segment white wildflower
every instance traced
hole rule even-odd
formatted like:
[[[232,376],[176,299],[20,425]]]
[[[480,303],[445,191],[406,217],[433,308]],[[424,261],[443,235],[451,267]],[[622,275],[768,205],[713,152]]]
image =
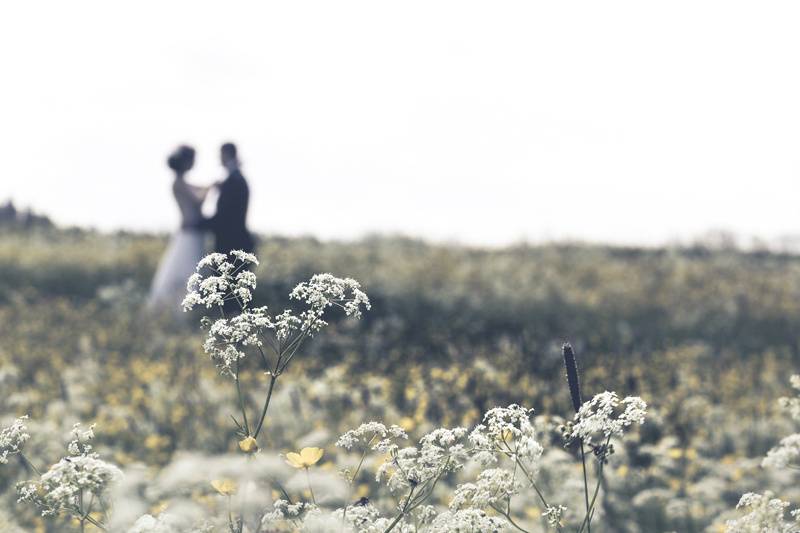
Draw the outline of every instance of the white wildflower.
[[[302,320],[294,315],[290,310],[285,310],[284,312],[278,315],[273,318],[269,327],[273,330],[276,338],[279,342],[282,342],[289,338],[292,333],[298,329],[302,325]]]
[[[85,455],[91,453],[93,447],[88,443],[94,439],[94,430],[95,424],[93,424],[86,430],[80,430],[81,423],[75,423],[71,431],[72,439],[67,446],[67,451],[73,456]]]
[[[497,504],[504,506],[508,499],[519,491],[515,483],[513,473],[503,469],[488,469],[481,472],[476,482],[462,484],[457,487],[449,506],[451,510],[455,511],[466,508],[486,509]]]
[[[256,276],[248,270],[251,265],[257,265],[258,261],[253,254],[246,253],[236,249],[228,255],[219,253],[212,253],[201,259],[197,266],[196,273],[191,276],[187,283],[187,294],[182,303],[184,310],[190,310],[196,306],[203,305],[207,308],[224,305],[226,301],[234,300],[244,307],[252,300],[252,291],[256,286]]]
[[[369,311],[371,305],[366,294],[360,290],[360,285],[357,281],[350,278],[339,278],[328,273],[314,275],[309,281],[298,284],[290,294],[290,298],[302,301],[309,305],[309,309],[300,314],[304,329],[308,328],[312,332],[316,331],[325,324],[322,317],[327,308],[335,306],[342,308],[348,316],[360,318],[362,306]]]
[[[536,439],[534,428],[530,421],[532,410],[524,408],[516,404],[512,404],[505,408],[493,408],[484,415],[483,423],[475,427],[469,438],[473,445],[476,453],[476,457],[482,464],[487,465],[496,460],[495,454],[499,453],[514,458],[518,457],[531,463],[535,469],[543,451],[542,447]]]
[[[542,514],[542,515],[546,520],[548,524],[552,527],[558,527],[560,524],[562,518],[567,509],[565,506],[561,505],[554,506],[552,505],[548,505]]]
[[[390,450],[389,454],[391,458],[379,467],[376,476],[377,481],[385,479],[388,487],[393,492],[427,484],[435,484],[443,475],[461,468],[469,455],[461,442],[467,433],[466,428],[455,428],[451,429],[439,428],[426,435],[420,440],[419,447],[409,447],[397,450]]]
[[[78,509],[77,500],[82,493],[91,494],[99,498],[108,487],[110,483],[122,476],[121,471],[115,466],[102,460],[95,454],[65,457],[55,464],[36,481],[30,481],[18,485],[18,502],[30,502],[37,506],[43,516],[53,516],[63,511],[74,511]]]
[[[245,252],[242,250],[231,250],[230,254],[242,263],[249,264],[258,265],[259,262],[255,255],[251,253]]]
[[[263,516],[261,524],[264,527],[286,520],[295,520],[303,516],[304,514],[317,509],[315,505],[302,502],[292,503],[283,499],[278,499],[273,502],[273,510]]]
[[[506,531],[506,522],[500,518],[488,516],[484,511],[477,509],[465,509],[454,512],[450,511],[443,512],[435,519],[427,531],[430,533],[490,533]]]
[[[180,533],[178,521],[169,515],[161,513],[157,518],[149,514],[144,515],[138,519],[128,531],[127,533]]]
[[[336,442],[336,446],[350,450],[358,445],[364,447],[371,445],[373,450],[379,451],[383,453],[387,453],[394,439],[408,439],[404,430],[398,426],[394,425],[387,428],[383,423],[372,421],[367,423],[361,424],[358,428],[351,430],[340,436]],[[377,443],[374,443],[377,438]]]
[[[231,318],[221,318],[213,322],[209,330],[208,336],[204,344],[204,349],[223,374],[235,376],[235,363],[245,357],[245,348],[249,346],[258,347],[262,346],[261,334],[265,328],[272,328],[272,321],[266,312],[268,307],[261,307],[250,309],[245,309],[242,313]]]
[[[647,405],[640,397],[627,397],[620,401],[616,393],[606,391],[595,396],[589,401],[584,403],[575,415],[573,424],[568,428],[566,435],[568,439],[582,439],[589,444],[601,434],[604,440],[611,436],[621,435],[625,429],[633,424],[644,424]]]
[[[800,434],[793,434],[784,438],[780,441],[779,445],[770,450],[762,462],[762,466],[766,467],[783,468],[790,466],[796,466],[800,457]]]
[[[335,523],[340,524],[344,518],[351,531],[358,533],[382,533],[387,529],[391,522],[389,518],[381,517],[379,511],[371,504],[368,503],[364,505],[356,505],[348,506],[346,516],[341,508],[337,510],[332,514]],[[401,523],[394,527],[396,531],[404,531],[404,525]]]
[[[8,457],[15,454],[20,453],[25,442],[30,438],[25,422],[29,418],[25,416],[17,418],[10,426],[0,431],[0,464],[8,464]]]
[[[789,503],[773,497],[772,492],[767,492],[763,495],[748,493],[742,496],[736,509],[747,509],[748,513],[736,520],[729,520],[726,524],[726,533],[795,533],[799,530],[800,524],[797,511],[792,513],[793,520],[786,521],[786,512],[789,507]]]

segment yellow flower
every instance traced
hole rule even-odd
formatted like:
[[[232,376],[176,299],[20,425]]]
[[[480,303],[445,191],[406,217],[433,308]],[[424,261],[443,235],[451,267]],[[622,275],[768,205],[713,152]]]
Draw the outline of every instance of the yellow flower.
[[[416,424],[415,420],[410,417],[406,416],[400,419],[399,425],[406,431],[411,431],[415,428]]]
[[[238,442],[239,449],[246,453],[254,453],[258,451],[258,447],[255,437],[249,436]]]
[[[228,479],[223,479],[221,480],[215,480],[211,481],[211,485],[216,491],[222,495],[229,496],[236,493],[238,487],[235,481]]]
[[[296,468],[307,468],[316,463],[320,460],[324,453],[324,449],[313,447],[308,447],[302,449],[299,453],[291,452],[286,454],[286,463]]]

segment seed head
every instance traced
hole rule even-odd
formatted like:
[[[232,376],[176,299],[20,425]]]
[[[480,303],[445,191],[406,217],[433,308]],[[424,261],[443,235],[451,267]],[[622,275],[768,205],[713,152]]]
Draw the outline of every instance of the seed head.
[[[578,369],[574,352],[572,346],[568,343],[564,343],[562,347],[562,352],[566,369],[567,379],[573,406],[576,413],[579,411],[582,404],[582,399],[579,380]]]

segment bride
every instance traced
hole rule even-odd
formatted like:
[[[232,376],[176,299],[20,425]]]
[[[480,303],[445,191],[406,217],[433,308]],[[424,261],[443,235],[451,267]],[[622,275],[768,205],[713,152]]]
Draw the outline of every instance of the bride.
[[[171,309],[177,312],[185,292],[187,279],[193,273],[198,262],[205,254],[205,233],[197,227],[203,217],[201,208],[209,187],[199,187],[185,182],[185,174],[193,167],[195,156],[194,149],[185,145],[177,148],[168,158],[168,167],[174,171],[175,176],[172,187],[174,197],[180,211],[181,219],[180,229],[173,235],[159,265],[153,281],[148,301],[149,307]]]

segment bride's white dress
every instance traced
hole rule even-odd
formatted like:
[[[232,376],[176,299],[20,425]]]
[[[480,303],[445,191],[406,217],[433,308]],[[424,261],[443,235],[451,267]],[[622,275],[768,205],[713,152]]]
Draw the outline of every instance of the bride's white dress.
[[[180,210],[182,220],[181,227],[171,238],[168,246],[160,262],[151,287],[148,304],[152,308],[163,308],[178,311],[186,290],[187,279],[193,273],[198,262],[205,254],[205,233],[197,229],[193,229],[202,218],[202,205],[206,190],[190,185],[180,178],[176,178],[173,184],[173,194]]]

